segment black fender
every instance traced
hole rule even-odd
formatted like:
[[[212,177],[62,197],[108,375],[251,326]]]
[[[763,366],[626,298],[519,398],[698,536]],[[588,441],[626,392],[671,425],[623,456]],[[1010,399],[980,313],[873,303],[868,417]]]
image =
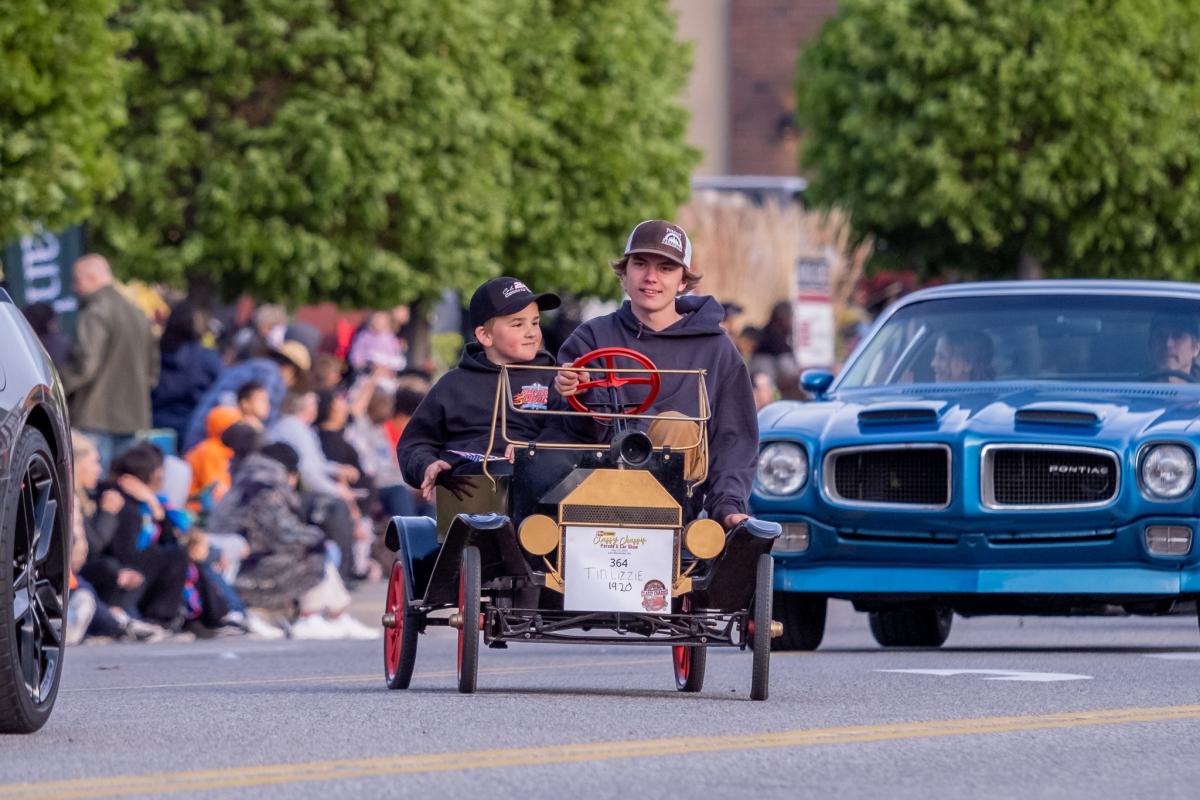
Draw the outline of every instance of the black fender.
[[[439,550],[435,520],[428,517],[409,517],[395,516],[390,521],[385,533],[384,542],[402,564],[405,571],[405,577],[414,597],[421,597],[425,593]]]
[[[499,514],[458,514],[451,523],[430,577],[424,603],[429,605],[456,604],[463,551],[467,546],[476,546],[480,552],[483,578],[485,582],[502,577],[517,577],[533,581],[533,574],[518,543],[516,532],[510,517]]]
[[[710,563],[708,568],[693,578],[693,593],[698,607],[726,611],[745,610],[749,608],[754,594],[758,559],[761,554],[770,552],[775,540],[781,535],[782,526],[776,522],[747,518],[727,533],[725,548]]]

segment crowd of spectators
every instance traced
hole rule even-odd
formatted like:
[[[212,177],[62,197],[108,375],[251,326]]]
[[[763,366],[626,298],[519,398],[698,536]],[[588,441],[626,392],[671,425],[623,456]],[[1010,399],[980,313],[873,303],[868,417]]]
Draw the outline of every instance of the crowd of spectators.
[[[390,555],[381,548],[382,530],[393,515],[433,514],[433,509],[405,481],[396,460],[396,442],[432,383],[430,374],[406,366],[406,308],[371,313],[348,340],[324,346],[314,328],[293,320],[280,305],[262,304],[243,325],[217,324],[211,309],[178,297],[155,333],[147,313],[117,286],[107,260],[91,254],[76,263],[74,289],[80,303],[74,338],[60,331],[51,305],[32,304],[24,310],[61,373],[74,427],[76,527],[68,638],[75,643],[89,636],[136,641],[249,633],[268,638],[374,638],[381,634],[345,613],[355,583],[380,579]],[[761,328],[736,324],[742,309],[726,302],[726,328],[747,361],[759,409],[778,398],[804,399],[791,341],[791,306],[784,301]]]
[[[175,302],[156,337],[146,314],[118,289],[106,260],[90,255],[77,263],[75,289],[81,304],[74,338],[63,336],[51,311],[34,305],[26,310],[61,373],[73,424],[76,506],[68,639],[73,644],[90,636],[135,641],[252,634],[267,638],[378,638],[382,633],[347,614],[353,585],[382,577],[381,533],[392,514],[432,513],[399,475],[394,448],[406,421],[431,384],[428,373],[405,368],[405,341],[393,324],[402,314],[374,313],[337,352],[319,352],[319,340],[278,306],[260,305],[247,325],[216,332],[210,314],[185,298]]]

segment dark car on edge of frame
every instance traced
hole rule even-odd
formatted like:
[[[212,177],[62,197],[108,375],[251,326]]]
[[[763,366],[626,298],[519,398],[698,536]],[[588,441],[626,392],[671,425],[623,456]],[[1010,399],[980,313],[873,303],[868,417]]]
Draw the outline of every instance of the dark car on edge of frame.
[[[0,288],[0,733],[30,733],[46,723],[54,705],[62,670],[69,575],[69,549],[72,507],[72,472],[70,431],[63,389],[52,362],[10,296]]]

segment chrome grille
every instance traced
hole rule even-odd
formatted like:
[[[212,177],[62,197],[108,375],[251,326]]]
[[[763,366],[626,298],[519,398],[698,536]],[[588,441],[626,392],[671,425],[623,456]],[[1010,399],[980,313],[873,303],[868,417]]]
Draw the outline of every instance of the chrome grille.
[[[1118,460],[1112,452],[1093,448],[1022,445],[1018,446],[993,446],[984,448],[981,491],[984,504],[994,508],[1075,508],[1102,505],[1116,497],[1120,477]]]
[[[832,451],[825,457],[824,478],[826,493],[832,500],[849,504],[882,505],[905,507],[943,508],[950,502],[950,450],[945,445],[925,445],[883,446],[860,448],[846,448]]]

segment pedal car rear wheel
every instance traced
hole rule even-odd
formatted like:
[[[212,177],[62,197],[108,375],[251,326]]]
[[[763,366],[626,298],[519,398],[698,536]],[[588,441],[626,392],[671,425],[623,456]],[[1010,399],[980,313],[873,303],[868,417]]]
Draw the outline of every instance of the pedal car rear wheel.
[[[707,646],[672,646],[674,671],[677,690],[690,693],[700,692],[703,687],[706,666]],[[691,596],[684,596],[680,602],[680,613],[690,613],[692,609]]]
[[[409,615],[407,611],[412,591],[405,578],[403,563],[398,557],[393,564],[388,584],[385,613],[393,616],[394,622],[392,627],[385,628],[384,644],[385,678],[387,687],[392,690],[407,689],[411,680],[418,643],[418,629],[417,620]]]
[[[753,656],[753,665],[751,689],[750,695],[752,700],[766,700],[768,696],[773,592],[773,558],[768,552],[759,556],[757,570],[756,590],[754,599],[752,640]]]
[[[461,693],[471,693],[476,692],[480,641],[479,621],[481,602],[481,566],[480,553],[476,547],[470,546],[464,549],[460,574],[459,609],[461,624],[458,631],[458,688]]]

